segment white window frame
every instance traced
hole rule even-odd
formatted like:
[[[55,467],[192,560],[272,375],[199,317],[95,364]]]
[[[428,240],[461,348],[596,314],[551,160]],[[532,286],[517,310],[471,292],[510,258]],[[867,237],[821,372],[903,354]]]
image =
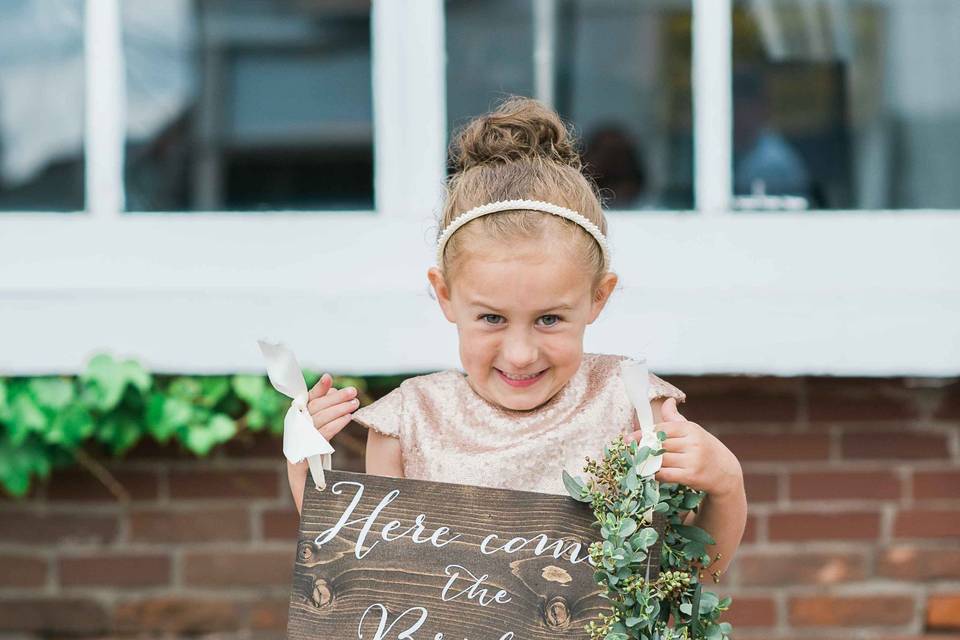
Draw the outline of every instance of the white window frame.
[[[446,92],[443,0],[408,3],[374,0],[372,14],[375,210],[369,212],[123,213],[123,57],[118,0],[86,0],[86,212],[68,213],[0,212],[0,376],[77,372],[97,350],[137,359],[156,372],[208,373],[263,370],[255,339],[264,335],[290,343],[304,365],[340,373],[370,374],[424,371],[459,366],[455,329],[445,321],[427,292],[425,272],[432,262],[432,243],[445,173]],[[658,372],[691,374],[957,375],[960,370],[960,220],[959,211],[731,212],[731,0],[693,0],[693,65],[696,199],[694,212],[610,212],[614,265],[622,284],[600,319],[587,331],[586,350],[646,355]],[[536,89],[549,99],[552,84],[541,74]],[[550,1],[536,0],[536,12],[550,20]],[[540,66],[553,45],[548,38],[537,49]]]

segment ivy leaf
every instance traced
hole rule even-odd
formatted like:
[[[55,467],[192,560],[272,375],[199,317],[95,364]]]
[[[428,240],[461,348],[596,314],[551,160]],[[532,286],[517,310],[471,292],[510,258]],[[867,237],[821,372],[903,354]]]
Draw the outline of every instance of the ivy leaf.
[[[198,455],[206,455],[213,447],[230,439],[236,432],[236,424],[234,420],[223,414],[215,414],[204,424],[193,424],[188,427],[183,438],[184,444],[189,450]]]
[[[0,436],[0,482],[8,493],[15,496],[22,496],[27,494],[33,475],[45,477],[49,474],[51,467],[46,448],[34,441],[30,441],[19,444]]]
[[[200,402],[201,406],[212,409],[230,392],[230,380],[225,376],[206,376],[200,379]]]
[[[28,389],[39,406],[54,410],[61,410],[73,401],[75,394],[74,385],[70,382],[61,378],[45,377],[47,378],[31,378],[27,384]]]
[[[142,392],[147,392],[152,382],[151,376],[135,361],[129,360],[117,363],[109,354],[97,354],[89,363],[86,370],[81,374],[80,379],[86,390],[85,399],[92,404],[92,407],[105,412],[114,409],[120,401],[126,388],[130,385]]]
[[[7,422],[10,418],[10,409],[8,401],[8,393],[6,383],[0,378],[0,422]]]
[[[49,443],[69,447],[76,447],[84,440],[94,433],[95,427],[94,421],[88,410],[80,404],[71,404],[54,415],[49,427],[43,434],[44,440]]]
[[[167,442],[172,435],[189,424],[194,417],[194,409],[193,405],[181,398],[165,396],[160,393],[153,393],[149,399],[147,409],[147,424],[152,435],[161,443]]]
[[[44,412],[36,405],[35,401],[25,388],[21,389],[13,398],[11,404],[11,419],[8,428],[12,442],[16,445],[23,443],[28,435],[32,432],[41,433],[46,430],[48,419]]]
[[[238,397],[252,407],[258,406],[261,397],[267,389],[266,380],[263,376],[247,375],[234,375],[231,381],[231,386]]]
[[[683,537],[693,541],[700,542],[709,545],[715,544],[715,542],[708,532],[701,528],[691,525],[674,525],[673,529]]]
[[[130,449],[143,436],[143,430],[139,423],[130,416],[112,414],[99,420],[96,431],[96,439],[108,446],[114,455],[120,455]]]

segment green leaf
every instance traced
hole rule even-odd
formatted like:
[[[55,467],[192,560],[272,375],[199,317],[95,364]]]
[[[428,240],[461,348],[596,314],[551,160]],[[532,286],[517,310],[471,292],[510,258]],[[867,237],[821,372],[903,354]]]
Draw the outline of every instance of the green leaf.
[[[257,406],[262,395],[266,392],[267,386],[267,381],[264,376],[244,375],[234,375],[231,381],[231,386],[238,397],[252,407]]]
[[[43,377],[45,378],[31,378],[27,384],[28,389],[39,406],[55,410],[62,409],[72,402],[75,395],[74,386],[70,381],[60,378]]]
[[[7,422],[10,418],[10,409],[8,401],[8,393],[7,386],[4,380],[0,379],[0,422]]]
[[[665,441],[667,438],[667,434],[663,431],[659,431],[655,434],[657,435],[657,439],[661,442]]]
[[[93,434],[95,427],[94,421],[88,410],[80,404],[72,404],[55,414],[48,429],[44,432],[43,437],[46,442],[72,448],[79,446],[82,442]]]
[[[164,443],[174,434],[195,420],[195,410],[193,405],[181,398],[164,396],[160,393],[153,393],[149,399],[147,409],[147,423],[150,432],[159,442]]]
[[[690,510],[699,505],[705,495],[703,492],[690,492],[684,496],[681,507],[686,510]]]
[[[143,429],[137,421],[130,416],[113,414],[99,420],[96,429],[96,439],[108,446],[114,455],[121,455],[137,443],[144,433]]]
[[[619,533],[620,537],[626,538],[633,534],[637,528],[637,524],[635,520],[631,519],[626,519],[621,522]]]
[[[45,413],[40,410],[32,396],[24,387],[12,398],[10,422],[8,429],[14,444],[21,444],[31,432],[41,433],[47,429],[48,419]]]
[[[691,603],[685,602],[680,604],[679,609],[681,612],[689,616],[691,614],[692,608]]]
[[[699,612],[701,616],[708,614],[718,605],[719,599],[717,595],[711,592],[703,591],[701,594],[699,605]]]
[[[131,385],[142,392],[147,391],[152,383],[151,376],[137,363],[131,360],[117,362],[109,354],[98,354],[89,362],[86,370],[81,374],[80,379],[85,387],[84,399],[90,403],[92,407],[105,412],[114,409],[120,401],[127,386]]]
[[[651,527],[647,527],[642,529],[631,539],[631,543],[634,548],[640,550],[646,550],[657,540],[658,536],[656,530]]]
[[[194,424],[189,426],[183,439],[185,446],[191,451],[199,455],[206,455],[213,447],[230,439],[236,432],[236,424],[234,420],[223,414],[216,414],[205,424]]]
[[[582,481],[572,476],[564,469],[562,472],[562,479],[565,487],[569,495],[576,500],[587,503],[591,502],[592,500],[585,488]]]
[[[231,387],[229,379],[225,376],[207,376],[200,379],[200,402],[201,406],[212,409],[229,393]]]
[[[49,474],[51,467],[45,447],[31,440],[22,444],[18,444],[0,436],[0,483],[7,492],[15,496],[22,496],[27,493],[33,476],[45,477]]]
[[[708,532],[698,527],[690,525],[674,525],[673,529],[684,538],[709,545],[715,544],[715,542]]]

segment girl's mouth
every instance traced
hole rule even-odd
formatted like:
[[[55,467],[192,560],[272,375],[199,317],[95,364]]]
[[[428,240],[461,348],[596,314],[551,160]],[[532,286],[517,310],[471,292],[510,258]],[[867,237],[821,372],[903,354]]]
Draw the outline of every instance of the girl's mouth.
[[[510,386],[519,388],[531,386],[541,379],[548,369],[545,369],[538,373],[525,376],[511,376],[498,369],[496,369],[501,379]]]

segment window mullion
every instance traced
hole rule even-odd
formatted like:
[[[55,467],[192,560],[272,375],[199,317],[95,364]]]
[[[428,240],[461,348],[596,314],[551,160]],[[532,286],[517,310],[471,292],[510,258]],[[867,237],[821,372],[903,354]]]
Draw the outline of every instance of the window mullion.
[[[692,71],[695,157],[695,207],[701,214],[710,215],[729,211],[732,194],[732,35],[731,0],[693,0],[693,62]]]
[[[122,26],[119,0],[87,0],[85,7],[84,33],[85,99],[85,192],[87,212],[95,219],[109,219],[119,216],[124,208],[123,165],[124,133],[124,62],[121,30]]]

